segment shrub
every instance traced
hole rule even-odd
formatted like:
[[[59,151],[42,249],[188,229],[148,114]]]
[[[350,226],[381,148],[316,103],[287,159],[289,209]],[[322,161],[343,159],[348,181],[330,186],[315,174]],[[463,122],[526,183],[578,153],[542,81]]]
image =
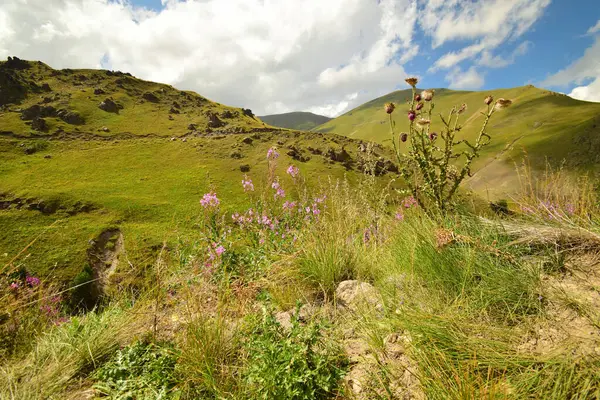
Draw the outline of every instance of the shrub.
[[[456,141],[456,135],[462,128],[459,124],[460,115],[464,113],[467,108],[466,104],[451,110],[447,118],[440,115],[443,126],[439,134],[431,129],[431,120],[434,107],[434,90],[425,90],[420,95],[416,93],[417,78],[409,78],[405,81],[412,87],[412,98],[407,115],[410,122],[408,133],[404,132],[396,138],[392,116],[396,106],[392,103],[385,104],[385,110],[389,117],[390,127],[394,149],[400,166],[400,173],[413,196],[425,210],[433,207],[444,213],[451,207],[453,198],[460,184],[466,176],[471,176],[471,162],[479,156],[481,149],[489,144],[491,139],[486,130],[489,121],[495,111],[509,106],[512,102],[502,98],[495,101],[491,96],[487,96],[484,101],[487,106],[483,125],[474,144],[464,139]],[[408,142],[409,148],[408,154],[401,153],[399,142]],[[464,160],[460,169],[455,166],[460,160]],[[461,149],[457,151],[459,144]]]
[[[322,326],[317,323],[301,325],[297,316],[292,316],[291,327],[287,333],[270,312],[265,312],[263,318],[256,324],[246,345],[248,353],[247,367],[244,372],[244,377],[249,390],[249,397],[255,399],[288,399],[292,400],[307,399],[324,399],[336,397],[339,393],[338,385],[345,372],[345,358],[341,354],[340,349],[325,341],[322,335]]]
[[[117,351],[113,358],[94,373],[93,377],[99,381],[94,387],[103,394],[115,398],[143,399],[148,398],[165,399],[174,397],[173,389],[177,381],[174,371],[177,360],[177,353],[171,345],[167,344],[160,345],[138,342]]]

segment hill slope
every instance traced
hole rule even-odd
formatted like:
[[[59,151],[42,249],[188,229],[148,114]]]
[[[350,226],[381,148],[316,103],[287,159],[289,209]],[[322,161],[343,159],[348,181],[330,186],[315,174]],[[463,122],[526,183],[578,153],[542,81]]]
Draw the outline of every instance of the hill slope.
[[[263,116],[259,116],[260,119],[270,125],[284,128],[300,130],[310,130],[331,120],[331,118],[308,112],[292,112],[288,113],[278,114]]]
[[[127,73],[99,70],[55,70],[40,62],[31,62],[12,58],[5,62],[0,62],[0,129],[5,132],[12,132],[22,136],[33,136],[59,134],[97,134],[107,136],[126,133],[136,135],[179,136],[192,133],[235,133],[265,128],[264,124],[255,117],[250,110],[229,107],[211,101],[193,92],[178,90],[170,86],[138,79]]]
[[[258,185],[267,181],[267,150],[274,146],[281,153],[275,170],[288,194],[282,201],[298,198],[286,169],[292,164],[298,166],[301,176],[318,185],[329,177],[357,180],[363,165],[358,143],[345,137],[276,129],[265,125],[246,111],[214,103],[195,93],[179,91],[169,86],[140,80],[124,73],[98,70],[55,70],[42,63],[11,59],[0,64],[0,185],[0,254],[17,255],[36,236],[38,241],[19,258],[18,265],[33,273],[67,283],[90,261],[90,240],[100,240],[105,233],[118,231],[122,234],[129,261],[139,269],[151,264],[164,240],[170,245],[182,238],[192,240],[198,235],[197,224],[202,211],[199,200],[205,192],[215,191],[221,200],[223,210],[251,203],[251,197],[245,195],[241,182],[246,173]],[[98,106],[109,98],[122,107],[107,112]],[[380,148],[379,155],[384,156],[386,151]]]
[[[489,126],[492,141],[475,165],[475,170],[479,169],[481,173],[469,181],[472,187],[481,191],[491,190],[496,192],[509,191],[516,184],[513,161],[519,160],[525,150],[535,169],[543,169],[546,159],[555,166],[565,160],[568,168],[575,171],[595,170],[600,160],[600,104],[578,101],[567,96],[529,86],[483,92],[436,89],[433,130],[440,129],[439,111],[446,113],[453,107],[465,103],[469,106],[461,120],[463,137],[472,139],[480,129],[483,117],[480,113],[485,107],[483,99],[488,94],[513,100],[512,107],[495,114]],[[333,133],[364,140],[371,140],[387,145],[391,143],[388,118],[383,109],[384,103],[393,102],[398,106],[393,115],[396,123],[396,132],[407,131],[409,123],[406,114],[408,110],[407,102],[411,95],[410,89],[394,92],[366,103],[318,127],[315,131],[325,133]]]

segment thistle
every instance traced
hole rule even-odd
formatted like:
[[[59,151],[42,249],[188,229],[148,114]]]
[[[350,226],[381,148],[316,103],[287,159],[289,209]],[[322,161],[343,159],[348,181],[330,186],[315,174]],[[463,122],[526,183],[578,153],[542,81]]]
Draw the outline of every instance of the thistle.
[[[429,134],[429,138],[432,142],[436,140],[438,136],[439,135],[435,132],[433,132]]]
[[[430,125],[431,121],[427,119],[422,118],[417,121],[417,124],[422,127],[426,127],[426,126]]]
[[[433,98],[434,94],[434,90],[432,89],[430,90],[425,90],[421,93],[421,97],[426,101],[431,101]]]
[[[404,132],[400,134],[400,141],[402,142],[406,142],[408,138],[408,134]]]
[[[467,106],[464,102],[458,110],[458,114],[461,114],[465,112],[467,108]]]
[[[410,77],[406,79],[405,78],[406,83],[410,85],[411,87],[415,88],[418,82],[418,79],[415,77]]]
[[[411,120],[411,122],[415,120],[416,116],[416,115],[415,111],[411,110],[408,113],[408,118],[410,122]]]
[[[386,103],[384,107],[387,114],[392,114],[395,109],[395,104],[390,102],[391,103]]]
[[[495,107],[498,111],[499,110],[509,107],[512,103],[512,101],[508,99],[500,98],[496,101]]]
[[[424,103],[418,103],[416,107],[417,112],[418,111],[422,109],[424,105]]]
[[[488,95],[484,100],[484,101],[486,105],[490,105],[493,101],[493,97],[490,95]]]

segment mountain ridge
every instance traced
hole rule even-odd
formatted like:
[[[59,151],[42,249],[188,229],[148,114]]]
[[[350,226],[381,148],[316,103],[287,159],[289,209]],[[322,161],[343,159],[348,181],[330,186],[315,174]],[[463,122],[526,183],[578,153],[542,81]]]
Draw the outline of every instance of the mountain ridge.
[[[261,120],[272,126],[300,130],[310,130],[331,120],[332,118],[320,115],[310,112],[290,112],[286,113],[276,114],[262,116],[258,116]]]

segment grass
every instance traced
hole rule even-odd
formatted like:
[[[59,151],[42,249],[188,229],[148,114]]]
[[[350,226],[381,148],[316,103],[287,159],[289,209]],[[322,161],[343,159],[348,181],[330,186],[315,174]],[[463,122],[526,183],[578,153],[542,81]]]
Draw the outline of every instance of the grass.
[[[145,136],[141,121],[137,138],[105,132],[111,138],[86,140],[83,130],[72,136],[29,137],[26,129],[0,139],[1,246],[0,305],[0,398],[15,399],[105,397],[241,399],[288,398],[301,399],[372,398],[491,399],[600,399],[600,367],[597,331],[600,316],[597,305],[598,204],[593,181],[570,182],[569,176],[553,170],[536,187],[533,173],[522,173],[523,189],[499,216],[481,208],[482,200],[464,197],[459,207],[444,217],[432,217],[406,200],[392,176],[374,177],[307,150],[345,147],[356,163],[361,157],[358,143],[332,134],[285,132],[187,137],[185,141]],[[357,305],[336,290],[343,280],[357,280],[377,296]],[[74,305],[72,292],[85,299],[88,281],[99,279],[115,264],[115,270],[103,284],[102,293],[87,309]],[[51,87],[72,86],[76,72],[52,76]],[[511,97],[536,100],[535,88],[516,88]],[[131,79],[123,83],[162,94],[159,86]],[[220,200],[219,206],[201,205],[198,201],[213,190]],[[71,106],[90,119],[95,112],[80,99]],[[293,146],[312,159],[297,163],[287,153]],[[254,191],[244,192],[241,181],[245,174],[253,181]],[[299,175],[293,178],[286,171],[290,163],[299,166]],[[280,158],[265,156],[271,147],[278,147]],[[513,117],[520,119],[531,116],[517,108]],[[273,185],[277,181],[286,196],[280,199]],[[552,99],[551,106],[564,106],[562,98]],[[240,172],[243,164],[251,165],[250,171]],[[28,145],[38,151],[25,155]],[[83,71],[89,77],[101,72]]]
[[[474,141],[484,117],[479,113],[485,109],[484,97],[489,94],[497,98],[503,97],[513,100],[513,106],[495,115],[488,129],[493,141],[475,162],[473,172],[478,171],[477,175],[469,181],[469,186],[481,195],[488,196],[493,199],[510,192],[514,194],[518,183],[513,163],[521,159],[524,151],[528,154],[534,173],[544,172],[547,161],[556,168],[566,159],[566,171],[576,174],[582,171],[597,171],[595,151],[600,143],[595,139],[598,133],[600,105],[576,100],[560,94],[529,86],[501,89],[482,92],[437,89],[435,96],[436,105],[432,127],[432,132],[443,127],[438,115],[464,103],[469,106],[461,119],[462,129],[458,137]],[[368,102],[314,129],[318,132],[333,133],[359,139],[373,141],[391,146],[389,127],[383,105],[393,101],[398,107],[394,114],[397,125],[396,132],[408,131],[407,102],[411,95],[410,90],[400,90]],[[406,151],[403,144],[400,150]]]

